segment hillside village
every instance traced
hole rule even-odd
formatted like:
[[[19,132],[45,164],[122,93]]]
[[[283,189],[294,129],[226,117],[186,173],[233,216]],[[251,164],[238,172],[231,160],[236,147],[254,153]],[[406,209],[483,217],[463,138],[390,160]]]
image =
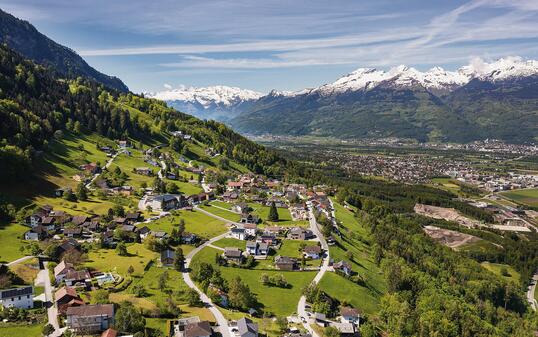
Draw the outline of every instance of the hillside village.
[[[328,196],[334,192],[325,186],[308,187],[302,184],[293,184],[250,173],[242,173],[221,183],[215,179],[215,171],[197,166],[183,156],[173,157],[165,144],[152,147],[142,152],[127,141],[119,141],[115,146],[97,146],[107,159],[106,165],[90,162],[79,166],[79,171],[71,178],[78,186],[53,190],[54,197],[47,199],[57,205],[44,204],[28,210],[21,223],[28,228],[23,235],[27,251],[33,253],[19,262],[34,261],[43,269],[25,287],[2,289],[2,305],[6,308],[26,309],[48,307],[48,320],[57,336],[62,333],[116,335],[114,320],[119,309],[110,300],[118,294],[132,303],[145,291],[132,284],[145,273],[158,268],[162,276],[176,271],[194,291],[188,305],[210,308],[234,308],[245,312],[241,319],[229,319],[217,314],[214,321],[194,316],[167,321],[165,335],[197,337],[219,334],[226,336],[257,336],[259,318],[270,315],[253,302],[251,307],[241,309],[230,297],[228,282],[217,284],[191,280],[189,264],[206,249],[218,251],[214,263],[221,267],[251,270],[257,275],[262,285],[290,289],[299,297],[302,290],[318,273],[320,278],[328,270],[351,280],[356,273],[348,261],[329,258],[329,246],[335,243],[332,233],[339,233],[332,200]],[[312,310],[312,304],[295,300],[303,305],[299,315],[287,311],[287,328],[281,326],[280,330],[294,336],[318,335],[311,324],[323,327],[334,326],[344,335],[358,333],[360,309],[348,307],[325,309],[318,313]],[[114,206],[103,214],[66,210],[63,201],[83,202],[93,198],[124,198],[134,207]],[[116,255],[134,263],[137,259],[131,248],[137,246],[155,258],[140,257],[140,263],[146,263],[142,270],[133,266],[117,266],[94,260]],[[149,166],[121,167],[122,158],[133,158],[137,154]],[[288,273],[306,273],[301,288],[288,279]],[[183,193],[173,182],[183,182],[183,186],[198,193]],[[207,230],[207,221],[217,223],[217,231]],[[95,300],[95,295],[107,293],[109,300]],[[192,137],[179,133],[175,136],[193,142]],[[215,151],[206,151],[209,156],[216,157]],[[32,264],[25,264],[25,268],[37,268]],[[43,294],[35,292],[43,287]]]

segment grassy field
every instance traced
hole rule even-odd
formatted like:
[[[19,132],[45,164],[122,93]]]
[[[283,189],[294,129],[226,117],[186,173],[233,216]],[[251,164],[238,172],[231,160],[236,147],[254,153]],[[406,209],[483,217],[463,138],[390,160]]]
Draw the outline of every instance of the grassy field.
[[[179,304],[185,304],[183,296],[188,287],[184,282],[181,273],[173,269],[157,267],[156,263],[152,262],[151,266],[144,273],[133,278],[133,281],[127,289],[119,293],[112,293],[110,297],[112,301],[118,303],[122,301],[130,301],[138,307],[142,309],[150,310],[154,310],[166,304],[165,300],[168,298],[167,291],[171,292],[172,299]],[[139,299],[132,294],[132,290],[135,285],[141,285],[145,288],[147,295]],[[168,276],[165,289],[159,289],[159,278],[166,272]]]
[[[341,301],[345,300],[349,300],[353,305],[367,313],[375,313],[378,309],[380,297],[386,292],[387,286],[381,270],[374,262],[371,256],[371,249],[369,233],[367,229],[361,225],[352,212],[333,200],[335,209],[336,216],[340,223],[340,228],[344,238],[335,237],[337,244],[330,247],[330,252],[331,258],[335,261],[345,260],[351,262],[353,271],[363,278],[365,282],[364,286],[352,283],[347,279],[336,274],[324,276],[321,283],[321,288],[331,296]],[[348,251],[352,253],[354,257],[350,260],[345,256]]]
[[[280,316],[286,316],[291,314],[296,311],[297,304],[302,292],[302,289],[311,282],[317,272],[296,272],[274,271],[263,271],[269,275],[282,273],[286,279],[292,286],[289,288],[281,288],[264,286],[260,281],[260,277],[262,273],[260,270],[252,270],[229,267],[220,267],[222,274],[225,279],[230,280],[238,276],[244,281],[257,296],[259,302],[265,311],[273,313]],[[207,246],[194,257],[194,261],[203,261],[215,265],[215,255],[221,251]]]
[[[158,220],[145,224],[152,230],[159,230],[164,231],[170,234],[173,228],[178,225],[182,218],[185,222],[185,228],[186,232],[190,232],[202,237],[209,238],[213,237],[226,232],[228,230],[224,222],[209,216],[201,212],[193,211],[176,211],[173,215],[161,218]]]
[[[517,284],[519,284],[520,279],[520,275],[514,268],[509,265],[493,263],[486,262],[482,262],[481,265],[488,270],[501,277],[505,279],[513,282]],[[502,271],[505,267],[508,274],[503,276]]]
[[[42,336],[41,332],[43,325],[39,324],[23,325],[9,326],[5,326],[4,323],[0,323],[0,337],[19,337]]]
[[[22,262],[10,267],[10,270],[18,276],[27,284],[32,285],[39,271],[38,258],[33,258]]]
[[[91,250],[88,254],[88,258],[85,264],[87,267],[104,272],[109,271],[114,271],[123,276],[127,275],[127,270],[129,266],[133,266],[134,270],[133,276],[138,276],[142,275],[147,264],[152,260],[158,257],[158,254],[149,250],[142,244],[135,243],[128,245],[127,249],[130,256],[119,256],[114,249],[101,249]]]
[[[240,220],[240,215],[231,211],[225,210],[224,209],[212,206],[208,206],[202,205],[203,206],[199,206],[206,211],[223,218],[233,222],[239,222]]]
[[[515,190],[506,192],[502,192],[501,195],[509,199],[519,203],[531,206],[538,206],[538,189],[523,189],[519,190]]]
[[[19,249],[24,246],[25,242],[21,240],[24,234],[29,228],[15,223],[11,223],[0,226],[0,262],[10,262],[15,260],[25,255]]]
[[[211,204],[230,210],[233,206],[233,204],[217,200],[215,200],[211,202]]]
[[[233,238],[226,238],[219,240],[214,243],[215,246],[224,248],[227,247],[236,247],[241,249],[244,251],[246,247],[246,241]]]

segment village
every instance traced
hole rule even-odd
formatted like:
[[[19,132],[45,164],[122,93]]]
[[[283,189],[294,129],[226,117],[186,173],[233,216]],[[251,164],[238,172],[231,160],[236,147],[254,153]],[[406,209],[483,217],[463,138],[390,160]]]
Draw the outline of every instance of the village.
[[[213,314],[215,321],[209,321],[196,315],[167,321],[166,336],[200,337],[213,335],[251,337],[258,336],[258,324],[251,319],[268,315],[255,306],[248,308],[241,319],[227,319],[218,309],[232,307],[227,287],[191,280],[191,263],[207,249],[218,252],[214,262],[222,268],[252,271],[264,286],[272,286],[284,289],[294,287],[297,309],[289,313],[281,333],[296,337],[321,335],[314,327],[333,327],[342,335],[357,335],[360,321],[360,310],[349,306],[316,313],[290,279],[296,272],[304,286],[319,282],[327,270],[350,280],[356,273],[347,259],[332,260],[328,248],[335,243],[333,232],[339,233],[330,194],[335,193],[326,186],[307,187],[301,184],[291,184],[249,173],[241,174],[221,185],[215,180],[208,180],[215,174],[193,166],[182,156],[177,163],[160,145],[143,151],[143,160],[149,165],[133,167],[129,175],[142,178],[144,182],[136,187],[126,184],[127,169],[112,165],[118,156],[130,157],[135,150],[128,142],[120,141],[117,148],[106,146],[99,147],[109,158],[105,166],[93,162],[79,166],[80,172],[71,178],[80,185],[76,188],[62,188],[54,191],[55,197],[67,200],[88,198],[88,194],[133,200],[130,208],[117,205],[103,214],[74,214],[45,204],[32,209],[22,222],[28,229],[23,235],[34,255],[15,261],[12,265],[34,261],[40,266],[34,284],[1,290],[0,303],[5,309],[26,310],[36,307],[46,308],[52,336],[76,334],[100,335],[106,337],[120,336],[114,328],[117,306],[107,300],[95,301],[95,294],[104,291],[111,296],[124,293],[139,273],[160,269],[166,274],[174,270],[195,293],[196,301]],[[150,250],[154,259],[144,260],[145,266],[117,266],[95,261],[102,254],[127,258],[140,253],[130,250],[135,246]],[[199,192],[188,195],[167,186],[166,181],[180,181],[201,188]],[[207,230],[213,220],[219,228]],[[96,257],[92,247],[98,247],[100,252]],[[188,135],[177,134],[184,139],[191,140]],[[207,151],[207,155],[218,156],[214,151]]]

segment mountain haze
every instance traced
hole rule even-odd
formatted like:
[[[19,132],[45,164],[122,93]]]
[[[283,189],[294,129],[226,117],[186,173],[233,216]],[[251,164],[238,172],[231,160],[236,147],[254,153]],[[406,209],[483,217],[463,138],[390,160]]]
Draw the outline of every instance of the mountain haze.
[[[62,75],[71,78],[81,76],[89,78],[110,87],[126,93],[128,90],[127,86],[118,78],[106,75],[100,72],[88,65],[85,60],[72,50],[57,43],[41,33],[31,24],[27,21],[21,20],[5,12],[0,9],[0,29],[1,41],[25,57],[45,66],[49,66]]]

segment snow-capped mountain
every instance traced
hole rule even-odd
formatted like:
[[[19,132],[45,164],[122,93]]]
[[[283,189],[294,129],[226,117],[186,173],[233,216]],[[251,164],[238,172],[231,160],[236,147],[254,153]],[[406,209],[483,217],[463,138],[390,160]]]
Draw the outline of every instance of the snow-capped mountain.
[[[517,57],[506,57],[490,63],[477,59],[454,71],[436,67],[423,71],[402,65],[386,70],[367,68],[360,68],[330,83],[314,88],[293,92],[272,91],[261,98],[228,122],[236,130],[252,134],[314,135],[346,138],[391,137],[414,138],[420,141],[469,141],[479,139],[492,138],[521,142],[538,139],[536,128],[538,124],[538,62]]]
[[[166,101],[170,105],[179,110],[196,116],[200,118],[207,119],[226,120],[236,116],[242,109],[247,107],[251,103],[263,96],[263,94],[250,90],[242,89],[235,87],[221,86],[199,87],[189,87],[182,86],[174,89],[170,88],[160,92],[147,94],[146,96]]]
[[[530,60],[526,61],[519,57],[507,57],[488,64],[480,59],[475,59],[469,64],[455,71],[447,71],[440,67],[435,67],[427,71],[422,72],[412,67],[401,65],[386,71],[373,68],[360,68],[340,78],[332,83],[323,85],[310,91],[321,95],[336,94],[351,91],[370,90],[381,84],[398,87],[408,87],[419,85],[427,89],[451,91],[464,85],[476,78],[481,80],[494,82],[517,77],[523,77],[538,74],[538,61]]]

